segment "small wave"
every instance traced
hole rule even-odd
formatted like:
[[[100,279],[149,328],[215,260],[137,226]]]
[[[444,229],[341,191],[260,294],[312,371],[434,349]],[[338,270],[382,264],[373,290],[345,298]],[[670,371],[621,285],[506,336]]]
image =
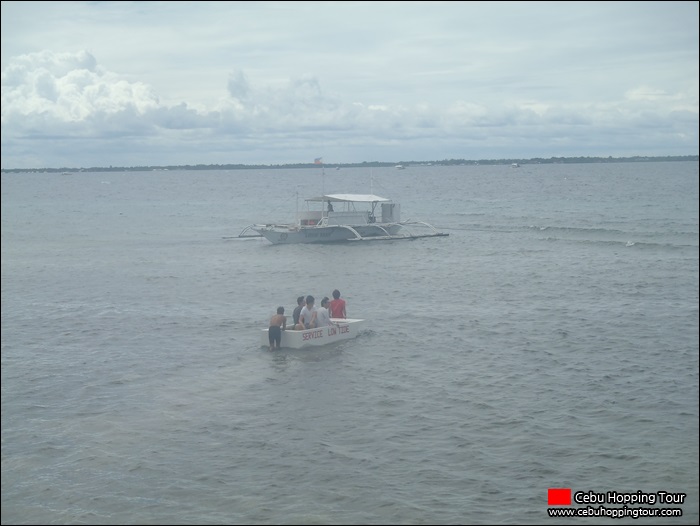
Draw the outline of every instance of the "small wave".
[[[670,250],[690,250],[694,252],[698,250],[698,245],[692,245],[655,242],[645,242],[626,240],[581,239],[569,239],[561,237],[547,236],[542,240],[553,242],[563,242],[581,244],[588,244],[594,246],[623,246],[627,248],[635,247],[639,249]]]

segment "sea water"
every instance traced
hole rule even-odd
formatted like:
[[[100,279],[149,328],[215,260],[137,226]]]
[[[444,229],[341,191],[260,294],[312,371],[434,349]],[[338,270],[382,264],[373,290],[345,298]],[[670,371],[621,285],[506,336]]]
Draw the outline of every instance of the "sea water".
[[[549,489],[569,489],[571,495],[685,493],[684,502],[643,507],[681,509],[682,518],[620,519],[602,516],[568,520],[572,523],[698,524],[698,162],[646,162],[641,163],[415,166],[399,171],[392,168],[299,169],[2,174],[2,524],[423,524],[567,522],[549,517]],[[374,193],[400,202],[402,219],[427,220],[449,237],[325,245],[272,245],[263,239],[241,240],[236,237],[248,224],[292,221],[304,198],[325,193]],[[260,345],[260,332],[280,305],[290,314],[299,295],[329,296],[336,287],[347,301],[347,315],[367,320],[358,338],[326,347],[271,352]],[[616,506],[573,502],[568,508]]]

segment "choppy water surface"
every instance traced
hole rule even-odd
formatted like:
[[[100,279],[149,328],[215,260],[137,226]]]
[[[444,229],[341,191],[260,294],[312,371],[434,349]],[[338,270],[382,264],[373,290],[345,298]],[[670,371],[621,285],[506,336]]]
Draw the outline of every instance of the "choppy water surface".
[[[669,163],[424,167],[385,169],[297,170],[2,175],[2,524],[128,523],[287,524],[554,523],[547,515],[547,488],[600,492],[686,492],[680,519],[571,518],[570,523],[698,523],[698,163]],[[292,220],[298,202],[321,191],[374,193],[400,202],[402,218],[426,220],[449,233],[449,237],[361,244],[274,246],[262,240],[238,240],[236,236],[249,223]],[[271,352],[259,346],[259,332],[280,304],[290,313],[299,294],[327,295],[340,288],[351,316],[368,320],[360,337],[329,347]]]

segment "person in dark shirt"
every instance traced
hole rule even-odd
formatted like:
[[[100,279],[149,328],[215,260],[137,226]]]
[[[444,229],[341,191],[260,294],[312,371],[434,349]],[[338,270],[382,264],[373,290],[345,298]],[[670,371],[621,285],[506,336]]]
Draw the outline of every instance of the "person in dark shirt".
[[[305,305],[305,300],[304,296],[299,296],[297,299],[297,306],[293,312],[293,329],[298,330],[302,330],[303,326],[298,328],[300,314],[302,309]]]

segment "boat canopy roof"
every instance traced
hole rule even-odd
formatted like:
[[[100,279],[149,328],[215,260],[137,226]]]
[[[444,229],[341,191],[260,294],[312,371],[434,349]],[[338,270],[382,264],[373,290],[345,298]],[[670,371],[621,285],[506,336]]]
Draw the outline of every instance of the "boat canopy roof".
[[[381,202],[387,202],[391,200],[372,194],[329,194],[317,197],[307,198],[306,201],[319,201],[323,202],[327,201],[338,202],[362,202],[366,203]]]

